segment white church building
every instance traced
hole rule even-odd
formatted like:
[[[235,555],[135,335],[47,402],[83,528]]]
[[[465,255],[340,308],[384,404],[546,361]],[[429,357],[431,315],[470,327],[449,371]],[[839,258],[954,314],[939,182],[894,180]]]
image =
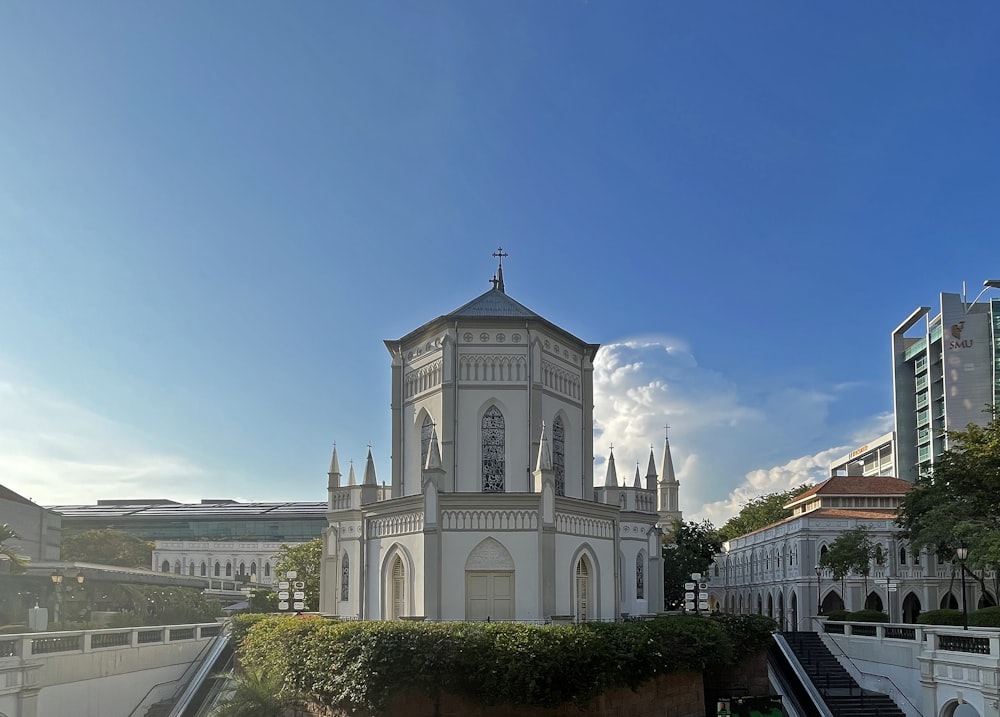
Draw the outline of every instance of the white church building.
[[[611,620],[663,610],[662,529],[681,517],[669,445],[664,449],[661,480],[651,453],[646,475],[620,484],[611,453],[603,486],[593,485],[593,363],[599,345],[586,343],[506,295],[501,262],[492,289],[450,313],[431,320],[401,338],[384,342],[391,357],[392,483],[379,483],[370,448],[360,482],[351,467],[345,482],[334,447],[328,482],[328,526],[323,537],[320,612],[345,618],[453,620]]]

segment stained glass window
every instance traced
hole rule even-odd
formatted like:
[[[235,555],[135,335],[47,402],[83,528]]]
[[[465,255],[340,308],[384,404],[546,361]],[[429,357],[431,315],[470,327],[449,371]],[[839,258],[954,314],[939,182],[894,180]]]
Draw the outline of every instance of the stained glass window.
[[[641,552],[637,557],[636,562],[636,599],[644,599],[644,556]]]
[[[490,406],[483,415],[481,427],[482,447],[482,492],[504,492],[505,468],[505,424],[503,414],[496,406]]]
[[[563,421],[561,416],[557,416],[553,422],[552,433],[553,463],[555,491],[556,495],[565,496],[565,431]]]
[[[430,447],[430,443],[433,430],[433,422],[428,414],[424,419],[421,430],[421,462],[420,466],[422,470],[426,465],[427,457]]]
[[[346,551],[343,556],[341,570],[341,601],[347,601],[349,598],[349,560]]]

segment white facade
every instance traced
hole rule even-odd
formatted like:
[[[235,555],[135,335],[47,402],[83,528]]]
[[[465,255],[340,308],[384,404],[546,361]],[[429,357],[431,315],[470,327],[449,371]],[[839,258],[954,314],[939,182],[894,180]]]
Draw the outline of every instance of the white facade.
[[[892,477],[835,476],[803,493],[788,505],[793,511],[793,517],[725,543],[710,572],[709,591],[710,607],[732,613],[766,614],[776,619],[784,630],[815,630],[812,618],[833,609],[861,610],[865,608],[885,611],[893,623],[913,623],[920,612],[941,608],[959,608],[961,601],[957,565],[938,561],[937,555],[913,551],[901,537],[894,521],[900,502],[912,484]],[[829,570],[816,571],[821,556],[843,531],[866,525],[881,555],[873,561],[867,581],[861,575],[851,575],[842,581],[834,581]],[[994,604],[996,596],[982,590],[977,581],[969,580],[966,588],[969,610]],[[988,586],[993,578],[991,573],[986,576]]]
[[[833,461],[830,466],[830,475],[888,476],[895,477],[896,473],[894,461],[895,453],[895,432],[889,432],[856,448],[849,453]]]
[[[659,613],[663,603],[657,477],[652,456],[645,484],[593,486],[593,361],[598,345],[585,343],[505,295],[501,268],[492,289],[453,312],[425,324],[399,340],[385,342],[391,357],[392,409],[392,449],[391,484],[380,487],[370,449],[360,483],[352,468],[344,486],[335,448],[329,474],[329,527],[324,536],[320,611],[363,620],[420,617],[432,620],[484,620],[617,619],[623,614]],[[676,482],[670,465],[669,477],[676,515]]]
[[[277,581],[274,569],[283,543],[256,541],[169,541],[156,541],[152,556],[152,569],[157,572],[170,573],[216,579],[240,581],[267,586]]]

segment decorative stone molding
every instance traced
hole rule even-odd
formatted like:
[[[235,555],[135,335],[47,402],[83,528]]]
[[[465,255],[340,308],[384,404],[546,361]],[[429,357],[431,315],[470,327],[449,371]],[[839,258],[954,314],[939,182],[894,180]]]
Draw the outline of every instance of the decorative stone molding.
[[[436,388],[441,385],[443,372],[443,360],[439,359],[420,368],[409,372],[404,379],[405,389],[405,397],[409,398],[420,393]]]
[[[580,376],[547,361],[542,361],[542,385],[556,392],[574,399],[579,399],[581,394],[581,381]]]
[[[422,532],[424,527],[424,516],[421,512],[395,515],[374,519],[369,524],[371,537],[376,538],[397,536]]]
[[[556,525],[559,532],[597,538],[612,538],[614,534],[612,521],[608,520],[562,513],[556,513]]]
[[[444,530],[537,530],[539,520],[538,511],[520,510],[447,510],[442,512],[442,526]]]
[[[507,571],[515,569],[514,561],[508,550],[494,538],[487,538],[474,548],[467,558],[465,570]]]
[[[525,357],[513,355],[496,355],[471,354],[460,356],[459,375],[461,381],[514,382],[523,382],[527,380],[527,363]]]

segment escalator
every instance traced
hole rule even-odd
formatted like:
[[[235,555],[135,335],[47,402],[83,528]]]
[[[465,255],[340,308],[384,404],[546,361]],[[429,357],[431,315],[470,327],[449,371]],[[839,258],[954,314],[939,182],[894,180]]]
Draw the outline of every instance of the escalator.
[[[226,630],[217,639],[169,711],[168,717],[207,717],[224,690],[234,666],[235,651],[230,634]]]

